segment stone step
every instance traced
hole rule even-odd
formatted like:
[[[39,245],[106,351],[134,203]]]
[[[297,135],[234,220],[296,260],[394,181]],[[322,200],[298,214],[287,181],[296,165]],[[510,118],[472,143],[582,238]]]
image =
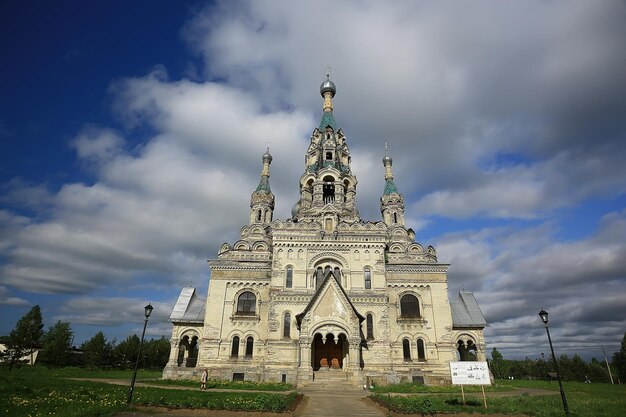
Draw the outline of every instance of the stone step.
[[[361,392],[368,393],[362,387],[346,382],[340,384],[336,383],[329,384],[331,383],[312,382],[299,387],[297,388],[305,392],[310,392],[308,391],[317,392]]]

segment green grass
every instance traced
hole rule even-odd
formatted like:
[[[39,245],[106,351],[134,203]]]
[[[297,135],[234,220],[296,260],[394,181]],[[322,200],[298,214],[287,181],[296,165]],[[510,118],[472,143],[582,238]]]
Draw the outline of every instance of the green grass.
[[[72,380],[66,378],[87,377],[115,378],[120,375],[117,371],[97,373],[75,369],[66,369],[54,370],[36,366],[9,371],[5,368],[0,368],[0,415],[16,417],[30,416],[93,417],[106,417],[120,411],[130,410],[126,403],[128,387],[97,382]],[[296,400],[298,394],[238,392],[213,392],[194,390],[174,390],[165,388],[135,387],[133,405],[155,405],[173,408],[199,408],[256,411],[283,411],[292,407]],[[143,373],[144,378],[154,377],[153,373]]]
[[[394,384],[375,386],[371,389],[372,392],[379,393],[456,393],[460,393],[462,389],[458,386],[429,386],[421,384],[403,383],[398,384]],[[499,384],[495,384],[490,386],[485,386],[485,392],[492,392],[511,391],[513,388],[509,386]],[[464,386],[464,392],[481,392],[481,386]]]
[[[133,370],[92,370],[76,367],[52,368],[48,368],[44,366],[36,365],[38,366],[24,366],[19,368],[15,368],[10,371],[5,367],[0,367],[0,373],[9,375],[22,376],[30,378],[50,377],[57,378],[93,378],[116,379],[126,379],[130,382]],[[137,379],[157,379],[162,377],[162,371],[150,371],[142,369],[138,370]]]
[[[374,394],[372,398],[384,406],[397,412],[406,413],[457,413],[461,412],[483,414],[495,413],[512,414],[525,414],[535,417],[555,417],[564,415],[561,398],[558,394],[558,384],[554,382],[550,383],[542,381],[508,381],[503,385],[511,387],[523,387],[549,389],[555,391],[555,395],[539,396],[522,395],[509,397],[487,397],[488,410],[484,409],[481,396],[472,395],[466,397],[466,406],[463,405],[460,393],[456,395],[410,396],[392,396],[388,394]],[[575,382],[569,382],[564,384],[571,417],[623,417],[626,409],[626,388],[622,385],[598,384],[587,384]]]
[[[241,381],[236,382],[224,380],[209,380],[206,384],[206,389],[221,389],[244,390],[267,391],[289,391],[294,389],[292,384],[283,383],[263,382]],[[197,380],[177,380],[168,379],[164,380],[151,381],[151,384],[171,386],[199,387],[201,383]]]

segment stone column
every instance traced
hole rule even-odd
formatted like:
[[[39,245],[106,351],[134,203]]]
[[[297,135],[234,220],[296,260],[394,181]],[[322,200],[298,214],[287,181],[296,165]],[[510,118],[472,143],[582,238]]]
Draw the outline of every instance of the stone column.
[[[184,367],[188,366],[187,365],[187,361],[189,357],[190,346],[188,343],[185,347],[183,360],[182,365]]]
[[[300,362],[297,373],[297,385],[301,386],[301,385],[309,383],[313,378],[313,369],[311,366],[311,338],[306,337],[300,339],[299,343],[300,355]]]
[[[177,366],[178,348],[178,341],[174,340],[171,340],[170,343],[171,348],[170,349],[170,353],[168,362],[166,366]]]
[[[300,357],[300,362],[299,367],[304,368],[311,368],[311,342],[308,338],[304,338],[299,341]]]
[[[350,369],[354,371],[355,370],[360,369],[360,342],[361,342],[360,338],[351,338],[349,345]]]

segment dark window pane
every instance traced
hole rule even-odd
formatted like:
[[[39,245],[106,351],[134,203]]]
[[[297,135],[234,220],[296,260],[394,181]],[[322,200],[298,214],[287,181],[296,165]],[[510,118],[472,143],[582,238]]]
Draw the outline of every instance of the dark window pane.
[[[253,336],[252,338],[251,336],[247,338],[246,345],[246,351],[245,356],[248,357],[252,357],[253,353],[253,343],[254,345]]]
[[[240,340],[238,336],[235,336],[232,341],[231,356],[232,357],[236,357],[238,356]]]
[[[373,329],[373,317],[370,313],[369,315],[368,313],[366,322],[367,328],[367,339],[372,339],[374,338]]]
[[[283,332],[283,336],[288,338],[290,335],[291,318],[290,313],[286,313],[284,317],[284,321],[283,326],[284,328]]]
[[[410,345],[408,339],[404,339],[403,342],[403,352],[404,360],[409,361],[407,360],[411,360],[410,347]]]
[[[425,349],[424,342],[422,339],[418,339],[417,342],[418,361],[425,361]]]
[[[401,316],[406,317],[419,317],[419,308],[418,301],[416,297],[410,294],[405,294],[401,299]]]
[[[237,313],[242,314],[248,314],[252,315],[255,313],[256,303],[256,297],[253,293],[249,292],[243,292],[239,297],[237,307]]]

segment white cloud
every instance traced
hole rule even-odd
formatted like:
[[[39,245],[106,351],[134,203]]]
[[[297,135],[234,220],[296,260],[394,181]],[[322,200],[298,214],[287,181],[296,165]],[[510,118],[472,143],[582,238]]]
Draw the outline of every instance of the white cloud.
[[[626,313],[623,292],[626,285],[626,267],[623,238],[626,233],[626,211],[609,213],[602,219],[599,230],[587,239],[560,243],[556,238],[556,230],[548,225],[524,229],[510,227],[485,229],[475,232],[454,233],[443,237],[437,247],[439,260],[452,263],[449,275],[449,285],[453,292],[462,288],[475,291],[482,309],[491,325],[487,332],[488,345],[504,349],[509,355],[524,356],[538,343],[543,343],[542,328],[536,313],[543,307],[551,313],[555,333],[563,350],[579,354],[591,345],[613,344],[626,324]],[[518,340],[523,333],[525,340]],[[581,339],[590,342],[581,344]]]
[[[117,326],[132,323],[143,323],[144,319],[144,306],[150,303],[154,309],[149,319],[152,326],[167,322],[172,309],[174,305],[174,301],[158,302],[137,298],[129,297],[95,297],[83,296],[70,299],[58,308],[59,314],[52,319],[59,320],[68,321],[74,324],[84,324],[100,326]]]
[[[0,286],[0,305],[17,306],[25,306],[31,304],[27,300],[17,297],[13,297],[9,295],[9,290],[4,286]]]

